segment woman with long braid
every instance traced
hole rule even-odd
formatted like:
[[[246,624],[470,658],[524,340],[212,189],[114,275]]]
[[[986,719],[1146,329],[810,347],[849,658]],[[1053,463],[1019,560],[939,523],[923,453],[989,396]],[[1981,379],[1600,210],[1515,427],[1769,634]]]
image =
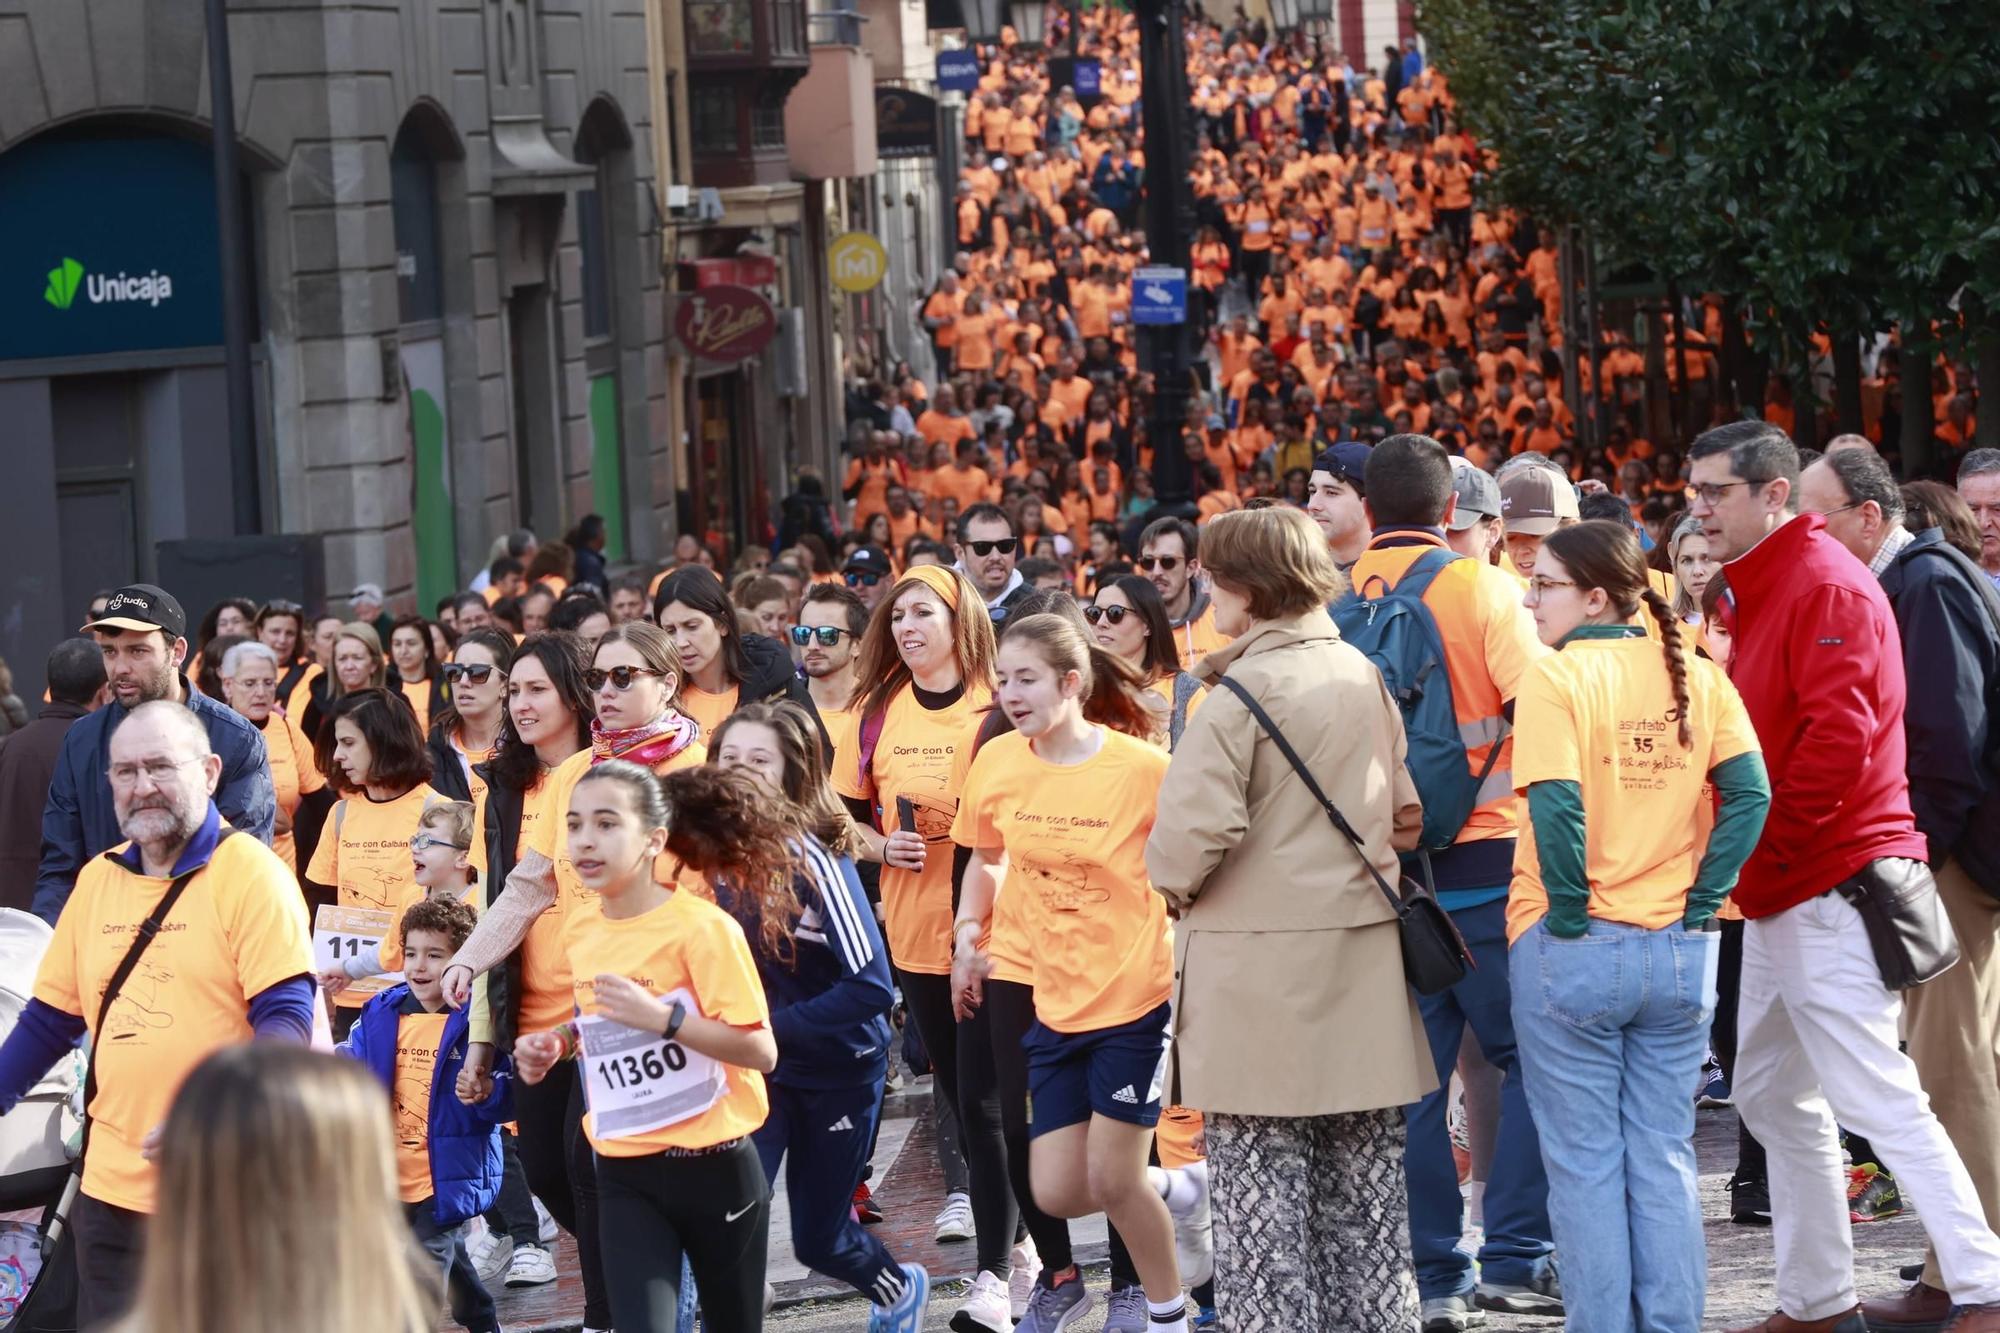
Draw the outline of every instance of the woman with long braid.
[[[1638,539],[1620,524],[1593,520],[1554,532],[1544,542],[1525,596],[1543,643],[1561,650],[1539,660],[1525,675],[1516,701],[1514,780],[1526,801],[1507,910],[1513,1021],[1550,1185],[1549,1202],[1572,1328],[1694,1331],[1702,1326],[1705,1256],[1692,1141],[1695,1086],[1713,1008],[1719,951],[1714,915],[1760,834],[1771,795],[1758,741],[1738,694],[1718,666],[1686,650],[1665,597],[1650,587]],[[1633,621],[1642,603],[1663,632],[1658,643]]]

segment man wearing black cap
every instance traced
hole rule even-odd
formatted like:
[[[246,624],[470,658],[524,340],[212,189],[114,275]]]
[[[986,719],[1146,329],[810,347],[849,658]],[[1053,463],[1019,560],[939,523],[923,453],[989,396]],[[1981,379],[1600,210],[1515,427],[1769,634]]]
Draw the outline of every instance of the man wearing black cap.
[[[1320,451],[1313,463],[1306,510],[1326,536],[1334,561],[1343,573],[1348,572],[1367,548],[1372,534],[1364,504],[1365,490],[1364,472],[1372,447],[1358,442],[1340,442]]]
[[[857,547],[849,556],[842,571],[845,584],[861,601],[864,606],[871,614],[887,593],[893,582],[893,568],[887,552],[881,548],[872,546]]]
[[[76,722],[65,736],[43,815],[41,863],[35,889],[33,912],[53,925],[72,892],[79,868],[90,858],[124,841],[107,777],[110,737],[132,710],[149,701],[172,700],[187,705],[203,724],[222,766],[213,800],[228,825],[270,844],[277,807],[266,747],[258,729],[226,704],[195,693],[181,669],[188,652],[185,612],[175,599],[157,586],[137,584],[116,590],[100,615],[81,628],[95,635],[102,650],[111,702]]]

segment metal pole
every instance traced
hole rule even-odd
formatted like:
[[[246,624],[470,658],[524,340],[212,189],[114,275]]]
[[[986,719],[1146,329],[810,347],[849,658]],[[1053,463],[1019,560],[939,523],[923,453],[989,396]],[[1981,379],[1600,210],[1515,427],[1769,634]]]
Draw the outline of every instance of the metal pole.
[[[1151,264],[1187,268],[1194,223],[1189,146],[1193,137],[1186,77],[1183,0],[1134,0],[1139,20],[1145,154],[1144,188],[1145,230]],[[1145,327],[1139,330],[1142,365],[1150,364],[1155,381],[1147,432],[1152,445],[1157,514],[1193,514],[1193,474],[1184,450],[1193,358],[1189,324]]]
[[[243,204],[238,147],[236,139],[229,35],[225,0],[205,0],[212,123],[211,130],[221,281],[234,526],[237,535],[253,535],[262,529],[254,395],[250,362],[248,243],[242,224]]]

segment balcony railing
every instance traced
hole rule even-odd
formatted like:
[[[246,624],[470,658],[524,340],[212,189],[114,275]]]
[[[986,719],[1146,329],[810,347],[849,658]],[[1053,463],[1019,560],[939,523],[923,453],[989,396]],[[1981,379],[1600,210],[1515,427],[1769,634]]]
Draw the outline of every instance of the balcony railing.
[[[812,27],[812,45],[830,45],[857,46],[862,45],[862,25],[868,21],[867,16],[837,2],[833,6],[813,12],[808,16]]]

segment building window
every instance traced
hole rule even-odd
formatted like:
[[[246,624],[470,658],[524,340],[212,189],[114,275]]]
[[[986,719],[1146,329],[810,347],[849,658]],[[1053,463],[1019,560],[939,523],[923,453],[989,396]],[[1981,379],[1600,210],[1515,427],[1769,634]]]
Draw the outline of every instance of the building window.
[[[695,86],[690,89],[689,104],[691,146],[696,153],[735,153],[739,147],[739,133],[734,89],[725,84],[720,86]]]
[[[758,149],[783,149],[786,143],[784,121],[785,92],[767,89],[759,93],[752,111],[752,147]]]
[[[583,329],[586,339],[608,338],[611,333],[611,309],[608,238],[602,197],[598,188],[577,191],[577,223],[581,265]]]
[[[441,319],[443,313],[440,228],[438,212],[436,167],[410,126],[405,125],[393,145],[391,159],[392,219],[395,240],[400,322],[407,324]]]
[[[687,0],[685,7],[685,22],[689,51],[695,55],[750,53],[754,47],[754,27],[750,0]]]
[[[807,10],[805,0],[772,0],[771,11],[772,33],[771,45],[774,55],[801,55],[807,51]]]

